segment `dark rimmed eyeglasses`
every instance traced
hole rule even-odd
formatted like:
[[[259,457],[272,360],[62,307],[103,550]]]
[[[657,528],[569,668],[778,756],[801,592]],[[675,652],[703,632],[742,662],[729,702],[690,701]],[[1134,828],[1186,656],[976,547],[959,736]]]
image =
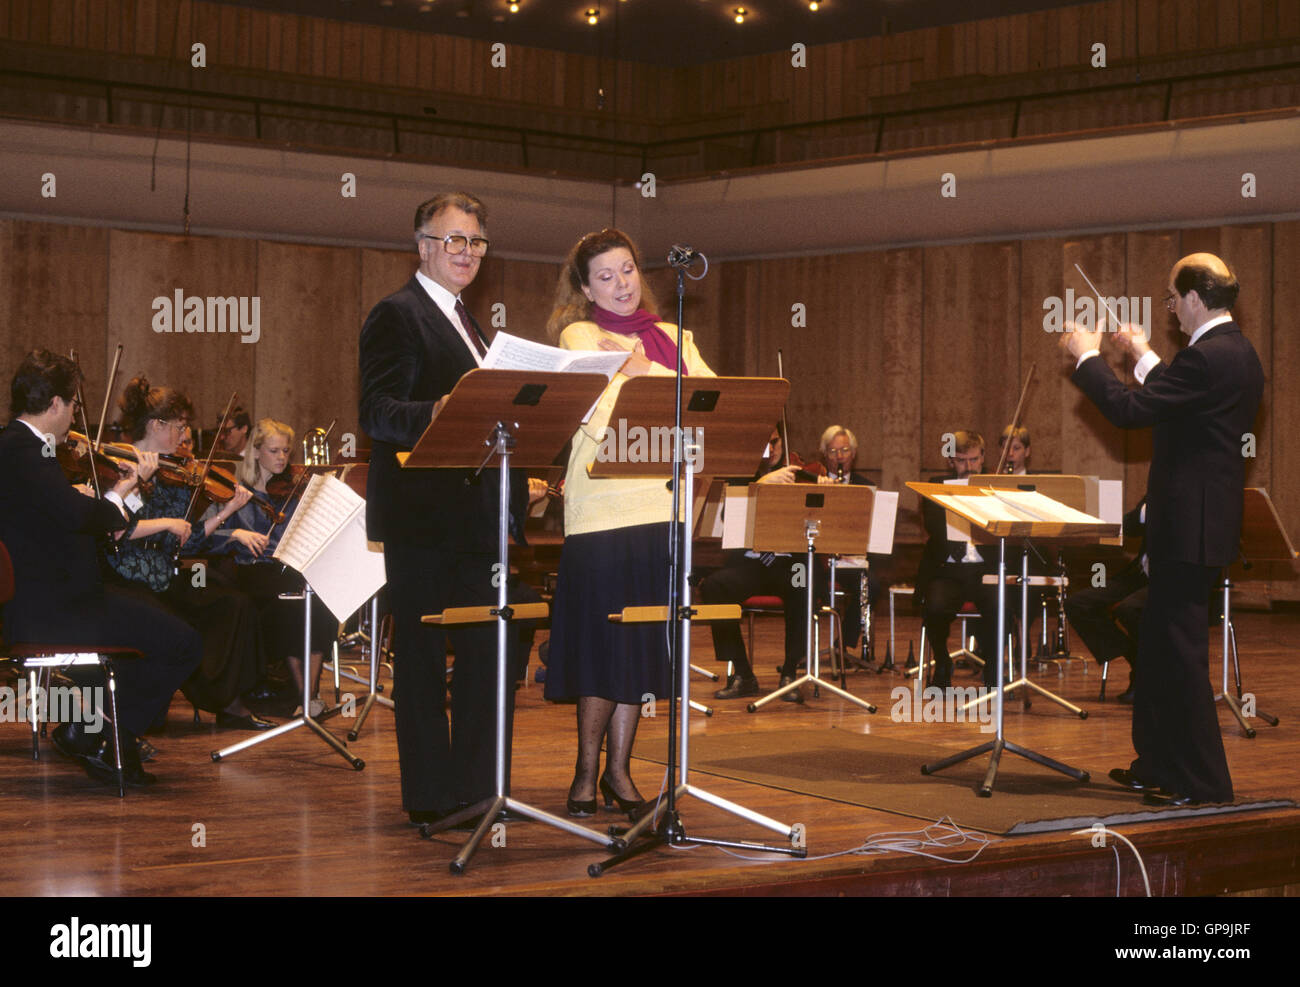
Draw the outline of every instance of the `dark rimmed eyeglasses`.
[[[479,236],[468,236],[461,234],[449,234],[442,236],[433,234],[421,233],[418,238],[439,241],[443,244],[443,248],[447,253],[455,255],[465,253],[467,249],[472,257],[483,257],[487,252],[489,245],[489,239]]]

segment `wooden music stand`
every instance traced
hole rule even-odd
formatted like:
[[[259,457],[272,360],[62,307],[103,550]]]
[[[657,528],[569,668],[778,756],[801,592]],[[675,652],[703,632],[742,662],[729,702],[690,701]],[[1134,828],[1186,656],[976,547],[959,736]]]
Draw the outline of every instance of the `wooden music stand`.
[[[1241,560],[1244,568],[1249,569],[1256,562],[1293,562],[1298,555],[1266,490],[1262,488],[1245,488],[1241,537]],[[1226,703],[1247,737],[1253,739],[1257,732],[1248,723],[1242,705],[1243,691],[1235,638],[1230,615],[1230,577],[1226,568],[1223,575],[1223,657],[1222,690],[1214,699]],[[1235,698],[1229,691],[1229,650],[1230,644],[1236,691]],[[1279,719],[1256,708],[1255,715],[1274,726],[1278,726]]]
[[[495,456],[498,461],[499,473],[497,601],[496,606],[461,607],[422,617],[423,622],[447,625],[496,621],[497,645],[495,794],[420,830],[424,838],[480,816],[477,826],[449,867],[453,874],[463,874],[469,860],[494,823],[508,811],[609,848],[620,844],[610,837],[512,798],[506,780],[507,637],[511,620],[546,616],[545,604],[511,607],[508,602],[508,527],[511,466],[534,467],[549,466],[608,383],[603,375],[477,369],[463,376],[411,452],[401,457],[404,468],[451,468],[483,470]]]
[[[806,553],[806,584],[805,633],[807,670],[804,675],[749,705],[747,709],[751,714],[773,700],[797,689],[806,682],[812,684],[817,696],[822,688],[873,713],[877,711],[874,705],[821,678],[818,649],[813,648],[814,571],[815,553],[865,555],[868,547],[875,492],[871,487],[835,484],[755,484],[748,488],[747,544],[756,552]]]
[[[679,445],[677,460],[682,463],[682,496],[675,521],[674,573],[668,588],[669,607],[630,608],[610,617],[624,623],[670,621],[674,627],[671,652],[673,690],[669,710],[668,778],[679,768],[679,782],[667,786],[666,805],[647,814],[623,834],[628,846],[612,858],[587,868],[590,876],[600,876],[606,869],[658,846],[696,844],[806,856],[806,847],[796,844],[798,829],[689,784],[689,720],[690,630],[693,619],[739,619],[739,608],[692,608],[690,602],[691,538],[686,526],[694,499],[694,472],[706,477],[751,477],[788,394],[789,382],[778,378],[682,378],[681,423],[688,436]],[[643,376],[625,382],[610,416],[611,427],[630,435],[672,435],[674,428],[662,424],[675,421],[677,377]],[[791,841],[790,847],[688,836],[677,808],[678,800],[690,794],[720,809],[778,833]],[[625,459],[595,460],[588,469],[592,477],[672,477],[676,463],[657,461]],[[675,719],[680,708],[680,727]]]
[[[1068,766],[1005,739],[1004,730],[1003,686],[1006,612],[1006,538],[1094,538],[1115,534],[1120,526],[1093,519],[1078,520],[1075,510],[1036,493],[1029,496],[1018,491],[998,493],[988,489],[964,490],[950,485],[909,481],[907,486],[939,506],[964,518],[971,524],[972,534],[979,530],[999,541],[997,632],[997,678],[994,698],[996,737],[991,741],[921,768],[925,776],[984,753],[992,755],[984,781],[976,791],[980,797],[991,797],[1001,755],[1006,750],[1083,782],[1090,780],[1088,772]],[[1025,500],[1033,497],[1032,510],[1026,509]],[[1027,556],[1022,564],[1022,571],[1027,578]],[[1021,591],[1027,593],[1027,582]]]

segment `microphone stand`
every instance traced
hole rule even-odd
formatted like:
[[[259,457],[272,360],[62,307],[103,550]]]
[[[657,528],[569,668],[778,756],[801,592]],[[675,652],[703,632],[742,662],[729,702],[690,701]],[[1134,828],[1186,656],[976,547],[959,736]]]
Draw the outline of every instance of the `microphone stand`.
[[[689,785],[686,747],[689,741],[689,663],[689,641],[692,611],[689,605],[690,545],[691,532],[681,513],[685,447],[685,434],[682,426],[684,357],[684,302],[686,270],[698,259],[704,261],[704,271],[692,280],[701,280],[707,273],[707,258],[692,249],[675,246],[669,252],[668,263],[677,270],[677,360],[676,365],[673,472],[671,477],[672,505],[668,618],[673,628],[669,640],[670,677],[674,693],[669,702],[669,738],[666,771],[666,794],[661,813],[657,804],[627,830],[618,833],[627,845],[608,859],[588,866],[589,877],[600,877],[607,869],[659,846],[705,845],[780,853],[802,858],[808,854],[795,828]],[[693,794],[711,804],[789,837],[791,845],[785,846],[687,836],[677,808],[678,794]],[[682,720],[682,767],[680,785],[674,781],[678,759],[678,713],[680,704]],[[686,506],[690,517],[691,475],[686,473]]]

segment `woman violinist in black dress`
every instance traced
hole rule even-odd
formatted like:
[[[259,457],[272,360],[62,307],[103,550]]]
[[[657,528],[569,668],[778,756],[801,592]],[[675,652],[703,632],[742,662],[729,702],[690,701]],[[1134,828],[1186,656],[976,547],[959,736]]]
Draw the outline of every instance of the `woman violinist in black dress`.
[[[191,526],[186,517],[194,487],[184,482],[165,480],[161,469],[150,486],[133,491],[125,500],[137,523],[107,560],[114,576],[128,588],[147,594],[195,628],[203,638],[203,662],[181,689],[196,709],[215,712],[218,726],[248,729],[265,729],[276,725],[251,713],[242,698],[260,679],[264,661],[256,609],[252,601],[211,566],[200,564],[177,570],[179,557],[200,554],[208,537],[250,497],[248,490],[237,490],[229,502],[215,506],[203,524]],[[120,401],[122,431],[137,451],[166,457],[174,455],[194,413],[187,396],[169,387],[153,386],[141,375],[129,382]]]

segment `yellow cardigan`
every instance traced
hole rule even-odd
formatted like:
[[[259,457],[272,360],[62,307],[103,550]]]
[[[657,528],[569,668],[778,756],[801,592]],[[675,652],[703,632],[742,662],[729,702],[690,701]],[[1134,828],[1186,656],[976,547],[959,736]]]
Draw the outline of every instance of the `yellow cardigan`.
[[[564,495],[566,536],[669,521],[672,513],[671,495],[663,479],[617,478],[592,479],[586,467],[594,462],[621,387],[630,377],[617,373],[603,393],[589,421],[575,434],[566,476]],[[576,322],[563,329],[559,342],[560,348],[572,350],[598,350],[601,340],[610,340],[630,351],[635,343],[631,337],[605,331],[593,322]],[[690,377],[709,377],[716,376],[702,359],[695,345],[691,331],[683,333],[683,363]],[[673,371],[653,363],[650,374],[673,377]],[[676,343],[676,325],[660,322],[659,326]]]

